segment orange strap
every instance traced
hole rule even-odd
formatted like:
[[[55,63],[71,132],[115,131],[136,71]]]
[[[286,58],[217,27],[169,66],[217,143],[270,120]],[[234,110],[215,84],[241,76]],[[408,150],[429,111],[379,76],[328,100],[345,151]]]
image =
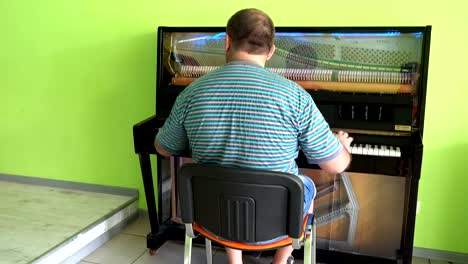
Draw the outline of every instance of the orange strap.
[[[207,232],[202,226],[197,223],[193,223],[193,229],[201,234],[201,235],[210,240],[218,243],[224,246],[235,249],[251,251],[256,251],[269,250],[287,246],[292,244],[292,238],[288,237],[282,240],[278,241],[268,244],[255,245],[238,242],[229,241],[221,239]],[[301,240],[303,239],[309,214],[308,213],[304,219],[302,233],[300,239]]]

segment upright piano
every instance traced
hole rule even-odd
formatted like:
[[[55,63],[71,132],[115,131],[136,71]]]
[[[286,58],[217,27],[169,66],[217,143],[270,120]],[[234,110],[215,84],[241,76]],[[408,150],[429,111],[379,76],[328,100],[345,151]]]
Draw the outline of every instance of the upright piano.
[[[420,27],[327,27],[323,28],[303,27],[277,27],[275,40],[276,50],[274,56],[266,63],[266,68],[296,82],[309,92],[332,129],[348,131],[354,139],[351,150],[352,162],[346,172],[335,175],[326,174],[315,164],[308,164],[301,152],[296,159],[301,173],[312,178],[316,184],[318,191],[315,201],[315,213],[317,217],[318,261],[324,263],[411,263],[418,190],[423,152],[422,142],[431,27]],[[183,163],[191,162],[189,148],[180,156],[168,158],[157,156],[156,200],[150,158],[150,154],[156,154],[153,144],[155,136],[169,114],[178,94],[195,79],[224,64],[225,27],[158,27],[157,53],[156,114],[133,126],[135,151],[139,156],[150,220],[151,230],[147,237],[147,248],[155,250],[168,240],[183,240],[184,231],[180,223],[175,180],[178,169]]]

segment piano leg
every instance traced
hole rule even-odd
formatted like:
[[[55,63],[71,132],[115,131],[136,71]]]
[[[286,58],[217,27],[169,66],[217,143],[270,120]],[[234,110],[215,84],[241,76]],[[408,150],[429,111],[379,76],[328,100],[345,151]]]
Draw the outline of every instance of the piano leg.
[[[417,199],[419,179],[407,179],[407,185],[409,185],[409,198],[407,208],[408,208],[406,218],[406,222],[403,228],[403,233],[402,248],[398,254],[400,257],[397,262],[399,264],[408,264],[412,263],[413,246],[414,238],[415,223],[416,215]]]
[[[158,199],[158,207],[156,207],[156,201],[154,192],[152,171],[151,168],[150,155],[147,153],[139,153],[139,158],[145,193],[149,217],[151,231],[147,236],[147,247],[151,255],[155,254],[160,247],[168,240],[181,240],[185,234],[184,229],[181,229],[179,225],[168,224],[166,225],[162,223],[162,217],[158,212],[157,208],[162,209],[162,192],[160,191],[162,188],[162,182],[161,177],[157,177]],[[160,165],[161,157],[157,155],[158,163]],[[161,166],[158,167],[158,174],[161,175]]]
[[[419,181],[421,173],[422,158],[423,152],[422,145],[415,146],[412,162],[411,160],[410,165],[409,176],[406,180],[407,192],[406,202],[405,220],[404,225],[402,231],[402,239],[401,250],[399,253],[400,258],[398,259],[397,263],[408,264],[412,263],[414,237],[417,203],[418,191],[419,185]]]
[[[146,153],[139,153],[139,158],[146,199],[148,212],[149,216],[150,228],[151,228],[150,232],[147,236],[147,248],[149,248],[151,253],[158,249],[165,241],[163,242],[159,239],[157,239],[160,228],[158,213],[156,205],[156,202],[153,185],[153,179],[151,169],[150,155]],[[158,180],[158,187],[159,185],[159,178]]]
[[[150,225],[151,231],[148,235],[154,234],[158,233],[160,227],[156,205],[155,195],[154,194],[153,181],[151,169],[150,156],[146,153],[138,153],[139,157],[140,165],[142,176],[144,186],[147,205]],[[148,248],[150,248],[149,245],[148,243]]]

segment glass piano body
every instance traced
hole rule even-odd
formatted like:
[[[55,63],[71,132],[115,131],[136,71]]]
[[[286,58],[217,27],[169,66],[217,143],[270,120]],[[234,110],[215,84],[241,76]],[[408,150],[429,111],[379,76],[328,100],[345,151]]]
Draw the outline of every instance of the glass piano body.
[[[301,173],[312,178],[319,190],[314,204],[318,222],[318,262],[330,263],[411,263],[418,185],[421,169],[423,144],[422,140],[431,26],[421,27],[294,28],[278,27],[275,39],[276,53],[265,67],[296,82],[309,92],[332,129],[348,131],[355,139],[352,148],[353,160],[347,172],[337,175],[327,175],[316,165],[308,163],[300,151],[297,160]],[[151,230],[147,237],[147,248],[157,249],[168,239],[183,239],[183,229],[179,224],[175,180],[177,170],[183,163],[191,162],[189,150],[179,157],[165,158],[157,156],[157,201],[154,193],[149,154],[155,154],[153,141],[158,129],[167,117],[178,94],[196,78],[224,64],[224,28],[160,27],[158,31],[156,115],[135,125],[133,129],[135,150],[139,156],[150,220]]]

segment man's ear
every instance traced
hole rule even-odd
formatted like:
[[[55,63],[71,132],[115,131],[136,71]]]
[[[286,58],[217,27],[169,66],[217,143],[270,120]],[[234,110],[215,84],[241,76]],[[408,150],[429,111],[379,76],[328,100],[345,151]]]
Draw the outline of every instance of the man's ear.
[[[275,47],[276,48],[274,44],[273,44],[268,54],[267,55],[267,60],[269,60],[273,55],[275,51]]]
[[[225,52],[228,52],[230,50],[231,46],[231,39],[229,35],[227,34],[226,33],[225,46]]]

